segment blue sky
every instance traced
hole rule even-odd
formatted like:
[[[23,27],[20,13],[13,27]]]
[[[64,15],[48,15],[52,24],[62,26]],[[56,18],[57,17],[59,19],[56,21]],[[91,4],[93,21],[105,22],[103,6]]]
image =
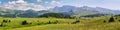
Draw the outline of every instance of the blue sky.
[[[47,9],[57,6],[69,5],[74,6],[81,7],[79,6],[84,6],[97,7],[101,7],[111,9],[120,10],[120,5],[119,7],[120,3],[120,0],[0,0],[0,7],[2,7],[11,9],[24,10],[30,9],[39,10]],[[17,8],[16,9],[16,7],[17,7]]]

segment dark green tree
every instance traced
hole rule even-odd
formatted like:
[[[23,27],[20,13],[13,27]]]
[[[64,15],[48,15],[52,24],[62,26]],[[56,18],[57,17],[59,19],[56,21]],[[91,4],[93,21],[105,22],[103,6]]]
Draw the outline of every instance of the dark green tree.
[[[109,20],[109,22],[114,22],[115,21],[113,17],[112,16]]]
[[[27,25],[28,24],[26,20],[22,22],[22,25]]]
[[[59,13],[48,13],[44,14],[37,17],[46,17],[46,18],[50,17],[61,18],[71,18],[71,16],[67,14]]]

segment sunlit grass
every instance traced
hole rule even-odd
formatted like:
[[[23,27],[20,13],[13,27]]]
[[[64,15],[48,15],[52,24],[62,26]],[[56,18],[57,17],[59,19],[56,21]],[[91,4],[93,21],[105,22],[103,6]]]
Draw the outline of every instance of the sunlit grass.
[[[118,19],[116,19],[115,22],[108,22],[108,21],[110,17],[97,17],[93,18],[83,18],[77,19],[78,20],[80,20],[80,23],[74,24],[68,24],[71,23],[75,21],[77,20],[76,19],[69,19],[61,18],[1,18],[1,23],[3,19],[11,20],[11,22],[7,23],[4,24],[7,26],[3,27],[0,27],[0,30],[120,30],[119,27],[120,29],[120,22],[116,20],[120,20]],[[59,21],[59,24],[45,24],[41,25],[43,24],[39,25],[36,24],[40,22],[45,23],[49,21],[54,21],[57,20]],[[26,25],[21,25],[21,22],[24,21],[25,20],[29,23],[34,23],[32,24],[28,25],[30,24]],[[106,22],[105,23],[103,22],[105,19]]]

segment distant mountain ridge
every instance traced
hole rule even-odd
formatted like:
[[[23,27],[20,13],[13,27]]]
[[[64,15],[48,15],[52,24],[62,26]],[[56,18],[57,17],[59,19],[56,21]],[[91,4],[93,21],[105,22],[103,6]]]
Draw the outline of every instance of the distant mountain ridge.
[[[113,14],[111,15],[115,14],[114,15],[120,14],[120,11],[118,10],[113,10],[104,8],[98,7],[91,7],[85,6],[81,7],[69,6],[63,6],[61,7],[56,7],[52,9],[51,8],[51,12],[55,12],[64,13],[68,13],[74,15],[80,15],[78,14],[84,15],[97,14]]]
[[[55,7],[51,9],[46,10],[36,11],[29,9],[31,10],[22,11],[24,10],[16,10],[4,9],[6,8],[2,9],[0,7],[0,10],[7,10],[5,11],[0,11],[0,15],[3,16],[7,16],[14,17],[18,16],[19,17],[28,17],[29,18],[36,17],[43,14],[48,13],[52,13],[50,12],[54,13],[52,12],[57,13],[59,13],[68,14],[72,16],[84,16],[88,15],[101,14],[105,14],[116,15],[120,14],[120,10],[113,10],[99,7],[90,7],[86,6],[78,7],[66,5],[65,6],[59,7]]]
[[[0,11],[0,16],[4,16],[16,18],[14,17],[20,17],[31,18],[36,17],[43,14],[49,12],[47,11],[39,11],[29,10],[25,11],[19,10],[9,10],[5,11]]]

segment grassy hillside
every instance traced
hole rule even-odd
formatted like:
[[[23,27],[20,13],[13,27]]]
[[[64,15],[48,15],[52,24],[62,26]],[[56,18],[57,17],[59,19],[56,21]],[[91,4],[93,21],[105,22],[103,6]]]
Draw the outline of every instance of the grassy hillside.
[[[21,28],[9,29],[7,30],[120,30],[119,28],[120,28],[119,24],[120,25],[119,23],[109,23],[107,24],[98,24],[100,25],[96,24],[53,24],[40,26],[27,27]]]
[[[4,25],[0,27],[0,29],[5,29],[16,28],[27,27],[40,25],[47,25],[48,22],[50,22],[48,21],[53,22],[57,20],[59,24],[62,24],[67,23],[65,24],[70,23],[71,23],[75,21],[74,19],[69,19],[57,18],[1,18],[0,23],[0,25],[3,21],[4,20],[10,20],[12,22],[7,22],[2,24]],[[21,25],[22,21],[23,21],[26,20],[28,24],[26,25]],[[30,25],[30,23],[31,23],[31,24]]]
[[[118,18],[117,20],[116,17],[115,17],[114,16],[115,20],[115,22],[109,22],[110,17],[108,16],[104,17],[100,17],[90,18],[83,18],[75,19],[71,19],[57,18],[0,18],[1,21],[0,22],[4,21],[2,20],[11,20],[11,22],[9,22],[2,24],[5,26],[1,26],[0,29],[1,30],[120,30],[119,27],[120,29],[120,21],[119,23],[118,19],[119,21],[119,17],[117,17]],[[28,24],[26,25],[21,25],[22,20],[23,21],[26,20]],[[57,24],[52,23],[54,24],[50,23],[52,24],[48,24],[49,20],[51,22],[53,22],[57,20],[58,21]],[[76,20],[80,20],[80,23],[72,24],[72,23],[76,21]],[[105,22],[104,23],[104,21],[105,21]],[[31,24],[30,25],[30,23],[31,23]]]
[[[84,11],[82,12],[77,15],[74,15],[78,17],[83,16],[95,14],[99,13],[98,12],[90,11]]]

